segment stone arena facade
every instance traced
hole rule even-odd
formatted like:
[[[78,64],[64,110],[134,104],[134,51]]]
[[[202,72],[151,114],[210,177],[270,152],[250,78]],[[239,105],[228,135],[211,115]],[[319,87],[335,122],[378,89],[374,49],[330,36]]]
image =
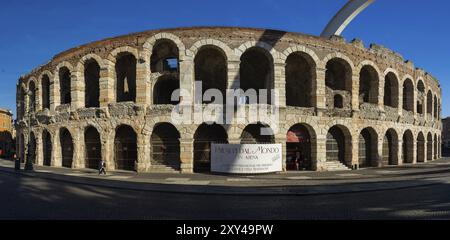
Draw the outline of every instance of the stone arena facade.
[[[374,44],[367,49],[359,39],[348,42],[338,36],[327,39],[302,34],[260,29],[217,27],[199,27],[148,31],[99,41],[68,50],[55,56],[51,61],[19,79],[17,86],[17,149],[22,160],[27,158],[38,165],[72,168],[97,168],[99,159],[106,160],[108,170],[128,170],[142,172],[208,172],[210,165],[210,143],[278,143],[283,145],[284,170],[299,170],[292,167],[292,156],[299,153],[305,170],[325,171],[408,164],[432,161],[441,157],[441,90],[438,80],[391,50]],[[208,88],[216,88],[224,92],[228,89],[275,89],[279,91],[277,102],[280,112],[279,131],[271,136],[261,136],[258,130],[269,125],[263,121],[227,125],[215,124],[171,124],[171,115],[176,103],[170,98],[173,90],[181,88],[195,93],[195,81],[202,79],[204,93]]]

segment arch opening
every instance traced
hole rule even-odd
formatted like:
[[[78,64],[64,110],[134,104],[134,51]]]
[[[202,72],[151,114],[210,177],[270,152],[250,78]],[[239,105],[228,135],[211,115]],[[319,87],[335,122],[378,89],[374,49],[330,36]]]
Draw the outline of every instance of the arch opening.
[[[227,81],[228,77],[227,76],[227,59],[225,55],[221,50],[214,46],[205,46],[200,49],[196,55],[194,60],[195,66],[195,81],[202,81],[202,91],[201,93],[204,97],[205,92],[210,89],[215,89],[219,90],[222,94],[223,98],[223,103],[226,103],[226,97]],[[213,101],[207,101],[203,98],[203,103],[207,104]]]
[[[338,125],[331,127],[327,134],[326,147],[326,152],[327,162],[339,162],[347,166],[351,166],[352,160],[352,148],[351,137],[350,133],[347,128],[343,126]]]
[[[312,170],[312,150],[313,140],[310,128],[302,124],[296,124],[290,128],[287,134],[286,151],[286,170],[291,171]]]
[[[387,106],[394,108],[398,108],[399,102],[398,104],[399,94],[399,87],[398,80],[395,74],[391,72],[390,72],[385,76],[384,97],[384,105]]]
[[[180,170],[180,166],[181,162],[180,157],[180,140],[181,136],[177,129],[171,124],[167,123],[162,123],[155,126],[152,133],[151,138],[151,151],[152,155],[151,162],[152,166],[166,166],[171,168],[175,170]]]
[[[403,109],[407,111],[413,112],[414,110],[414,87],[412,82],[410,79],[406,79],[403,85]]]
[[[137,135],[133,128],[126,125],[122,125],[117,128],[115,137],[114,141],[115,161],[116,170],[136,171],[137,155]]]
[[[42,134],[43,152],[43,161],[44,166],[51,166],[52,156],[52,141],[50,133],[48,131],[44,130]]]
[[[386,133],[384,137],[383,144],[383,166],[390,165],[394,165],[398,164],[398,144],[399,142],[397,133],[393,129],[389,129]]]
[[[88,108],[95,108],[100,107],[100,89],[99,85],[100,77],[100,67],[96,60],[91,59],[84,64],[84,69],[85,91],[85,107]]]
[[[211,169],[211,144],[213,143],[224,144],[228,143],[228,136],[224,128],[217,124],[207,125],[209,124],[202,124],[197,130],[194,135],[194,172],[209,172]]]
[[[130,53],[122,53],[117,56],[115,68],[116,72],[116,102],[136,102],[136,67],[137,61],[134,55]]]
[[[73,164],[73,153],[74,149],[73,146],[74,146],[71,134],[70,133],[67,129],[64,128],[60,130],[60,139],[61,149],[62,163],[62,167],[68,168],[72,168]]]
[[[372,66],[368,65],[367,65],[363,67],[362,68],[360,72],[359,87],[359,95],[360,103],[365,103],[378,104],[378,97],[379,81],[379,77],[377,72]]]
[[[286,83],[286,106],[303,107],[312,107],[313,84],[316,79],[316,65],[311,57],[305,53],[297,52],[289,55],[286,61],[285,73]]]
[[[44,75],[41,80],[41,84],[42,92],[41,90],[42,96],[42,107],[45,111],[45,109],[50,109],[50,80],[48,76],[49,75]]]
[[[84,138],[85,144],[85,167],[91,169],[99,169],[100,164],[102,157],[102,147],[100,135],[96,128],[91,126],[85,130]]]
[[[179,72],[179,50],[177,46],[173,41],[166,39],[160,39],[156,41],[156,42],[153,48],[150,63],[151,73],[160,73],[162,74],[167,73],[175,73]]]
[[[359,168],[365,168],[375,166],[379,165],[378,164],[377,159],[378,161],[378,138],[376,133],[374,129],[370,128],[365,128],[360,132],[359,139],[359,158],[358,156],[359,162],[358,161]]]
[[[410,164],[414,162],[414,138],[412,132],[409,130],[408,130],[404,133],[403,138],[402,153],[402,157],[403,163],[408,163]]]
[[[275,140],[273,132],[268,125],[262,124],[263,123],[259,123],[255,124],[251,124],[245,127],[241,135],[241,144],[262,144],[266,143],[271,144],[275,143]]]
[[[258,91],[262,89],[267,90],[267,95],[265,96],[267,100],[266,104],[272,104],[272,92],[274,84],[274,79],[273,60],[270,54],[264,49],[257,47],[252,47],[245,52],[241,57],[240,70],[240,86],[242,90],[247,91],[251,89],[256,90],[257,103],[265,103],[260,98],[262,97]],[[245,102],[249,103],[250,99],[248,97]]]
[[[154,87],[153,98],[153,103],[156,105],[176,105],[180,102],[178,101],[172,101],[172,96],[173,92],[180,88],[178,79],[173,77],[172,75],[164,75],[159,78]]]
[[[417,162],[425,162],[425,157],[426,159],[425,152],[425,138],[422,132],[420,132],[417,139]]]
[[[36,107],[37,103],[36,105],[36,86],[34,82],[30,82],[29,89],[30,94],[29,99],[29,111],[31,112],[35,112],[37,110]]]
[[[60,91],[60,101],[61,105],[67,104],[71,104],[72,99],[71,98],[71,75],[70,70],[66,67],[61,67],[59,71]]]

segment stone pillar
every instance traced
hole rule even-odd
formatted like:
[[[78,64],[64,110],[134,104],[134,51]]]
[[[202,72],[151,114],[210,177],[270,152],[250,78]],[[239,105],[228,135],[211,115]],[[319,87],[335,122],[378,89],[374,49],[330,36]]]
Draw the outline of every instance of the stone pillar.
[[[359,102],[359,73],[355,74],[354,72],[352,75],[352,101],[352,110],[358,112],[359,112],[360,103]]]
[[[180,89],[188,91],[190,94],[191,99],[186,99],[186,96],[184,100],[185,101],[189,101],[187,102],[193,103],[194,97],[194,81],[195,83],[194,74],[194,63],[192,59],[191,58],[187,58],[183,60],[180,59],[180,70],[179,68],[180,74]]]
[[[71,82],[70,87],[71,85],[71,110],[74,111],[80,108],[84,108],[85,95],[84,76],[82,77],[76,72],[72,72],[71,77]],[[85,73],[81,73],[79,74],[83,74]]]
[[[151,99],[151,93],[150,88],[151,90],[150,73],[150,63],[145,59],[138,59],[137,61],[136,72],[136,103],[139,104],[150,104],[151,102],[150,97]]]
[[[428,162],[428,146],[427,135],[425,135],[424,146],[424,163]]]
[[[312,149],[312,154],[314,157],[314,152],[316,153],[316,157],[315,160],[313,156],[312,163],[312,169],[316,171],[326,171],[326,160],[327,162],[326,155],[326,135],[318,135],[316,139],[315,149]],[[313,143],[312,148],[314,148],[314,144]]]
[[[311,94],[312,102],[313,106],[317,108],[318,109],[325,109],[326,107],[326,87],[325,80],[326,74],[326,69],[317,67],[316,74],[316,81],[312,83],[312,96]]]
[[[42,86],[41,81],[38,81],[36,84],[36,90],[35,95],[36,93],[35,106],[35,111],[37,112],[42,110]]]
[[[384,135],[380,136],[379,136],[377,140],[377,150],[375,154],[376,156],[376,158],[374,159],[376,163],[375,167],[382,167],[383,165],[383,147]]]
[[[55,110],[57,106],[59,106],[61,101],[60,98],[60,85],[59,76],[58,72],[55,72],[53,79],[50,79],[51,83],[50,86],[50,110],[53,111]]]
[[[275,143],[283,145],[282,146],[282,160],[281,158],[282,164],[282,171],[285,172],[287,171],[286,161],[287,159],[287,151],[286,146],[287,148],[286,140],[287,142],[286,136],[277,135],[275,139]]]
[[[416,138],[413,138],[413,164],[417,164],[417,158],[418,160],[417,151],[418,146]]]
[[[102,156],[102,160],[105,161],[107,170],[115,170],[115,163],[114,144],[114,133],[104,132],[101,136],[101,143],[102,147],[101,148]]]
[[[278,98],[279,103],[278,107],[286,107],[286,89],[285,68],[285,64],[283,63],[275,63],[274,66],[274,80],[273,89],[277,91],[279,95]],[[271,103],[273,104],[276,102],[272,99]]]
[[[403,116],[403,86],[399,80],[398,99],[398,113],[400,117]]]
[[[194,140],[190,138],[182,138],[180,142],[180,158],[181,164],[180,168],[182,173],[193,173],[194,167]]]
[[[239,73],[240,67],[240,60],[234,61],[229,60],[228,63],[228,76],[227,89],[239,89],[240,87],[240,71]]]
[[[111,103],[115,102],[115,97],[114,99],[115,94],[114,89],[114,83],[116,78],[115,74],[115,70],[114,63],[109,62],[106,66],[107,67],[101,67],[100,72],[99,86],[100,90],[100,107],[107,107],[109,103]]]
[[[42,134],[36,134],[36,165],[41,166],[43,166],[43,147]]]
[[[138,162],[137,171],[140,172],[147,172],[151,169],[150,152],[151,147],[150,144],[150,136],[146,135],[147,134],[138,133],[137,140],[137,152]]]
[[[404,160],[403,157],[403,140],[404,139],[400,138],[399,137],[397,153],[398,154],[397,159],[397,165],[399,166],[403,165]]]
[[[83,129],[79,129],[77,128],[74,130],[76,131],[72,137],[73,145],[74,149],[73,156],[73,165],[72,163],[73,168],[85,168],[85,147],[84,134]]]
[[[345,156],[346,160],[350,157],[349,154],[348,150],[350,149],[351,159],[351,167],[356,166],[359,168],[359,136],[357,135],[355,137],[352,137],[351,146],[345,146],[345,150],[346,150]]]
[[[62,157],[60,139],[59,135],[59,131],[60,130],[56,131],[55,132],[52,137],[53,137],[52,142],[53,142],[52,151],[52,155],[51,166],[54,167],[62,167]]]

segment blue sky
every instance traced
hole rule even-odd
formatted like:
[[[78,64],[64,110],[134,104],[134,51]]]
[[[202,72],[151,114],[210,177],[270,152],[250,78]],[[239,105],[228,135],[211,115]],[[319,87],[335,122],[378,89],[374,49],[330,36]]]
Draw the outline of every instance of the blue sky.
[[[266,0],[254,1],[232,0],[223,1],[201,0],[173,0],[169,1],[137,0],[120,1],[112,0],[74,0],[70,1],[42,0],[38,1],[24,0],[1,0],[0,12],[0,107],[10,108],[15,113],[15,85],[19,76],[48,61],[57,53],[82,44],[109,37],[135,32],[153,29],[186,26],[235,26],[268,28],[319,35],[332,16],[345,4],[346,0]],[[376,2],[353,21],[342,35],[348,40],[358,38],[363,40],[365,44],[376,43],[390,48],[401,54],[407,59],[411,59],[417,67],[423,68],[439,79],[443,89],[443,116],[450,116],[450,105],[446,104],[449,100],[450,86],[450,32],[448,28],[450,21],[450,1],[440,0],[376,0]]]

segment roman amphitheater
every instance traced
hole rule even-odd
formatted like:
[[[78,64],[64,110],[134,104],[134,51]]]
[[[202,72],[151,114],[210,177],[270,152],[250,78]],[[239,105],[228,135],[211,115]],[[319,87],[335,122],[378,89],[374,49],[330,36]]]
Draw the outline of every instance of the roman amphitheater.
[[[293,165],[293,158],[301,158],[302,170],[325,171],[422,163],[441,158],[441,89],[438,81],[431,75],[393,51],[376,44],[366,47],[359,39],[348,42],[337,36],[328,39],[302,34],[260,29],[217,27],[199,27],[148,31],[104,40],[77,47],[56,55],[52,60],[20,78],[17,85],[17,147],[21,160],[27,159],[37,165],[78,169],[97,168],[100,159],[106,160],[108,170],[119,170],[145,172],[210,172],[210,143],[276,143],[282,145],[283,171],[300,170]],[[214,88],[224,92],[228,89],[275,89],[279,91],[278,99],[272,99],[268,103],[276,103],[280,113],[279,130],[272,135],[261,135],[260,129],[270,125],[263,121],[234,124],[173,124],[171,114],[178,103],[171,98],[172,92],[180,88],[193,93]],[[202,90],[196,89],[195,80],[202,80]],[[209,102],[204,101],[201,106],[207,106]]]

